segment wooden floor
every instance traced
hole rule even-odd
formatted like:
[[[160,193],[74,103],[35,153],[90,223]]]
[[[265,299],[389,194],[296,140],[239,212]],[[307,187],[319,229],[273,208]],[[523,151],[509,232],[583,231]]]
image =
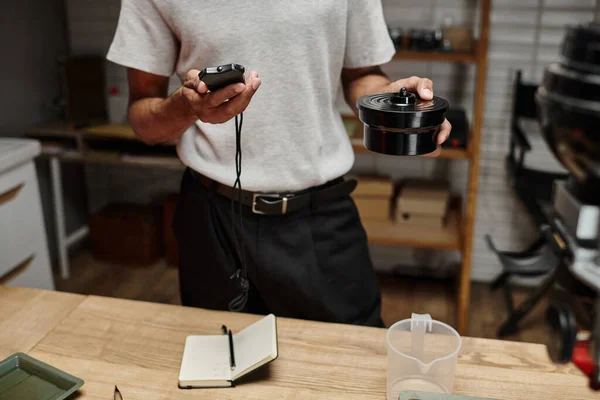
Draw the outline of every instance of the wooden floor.
[[[99,261],[93,258],[89,252],[84,250],[76,253],[72,258],[70,279],[63,281],[57,278],[58,290],[77,293],[98,295],[171,304],[179,304],[178,276],[176,268],[170,267],[163,261],[149,267],[136,267],[116,265]],[[428,313],[435,319],[454,325],[455,321],[454,281],[443,282],[410,278],[403,278],[386,275],[380,277],[382,295],[383,319],[388,326],[399,320],[410,317],[411,313]],[[473,283],[468,336],[496,338],[496,329],[507,314],[501,293],[491,293],[488,285]],[[508,339],[512,340],[545,343],[545,334],[543,320],[545,305],[543,302],[523,323],[519,334]],[[527,293],[523,290],[516,293],[515,302],[521,301]]]

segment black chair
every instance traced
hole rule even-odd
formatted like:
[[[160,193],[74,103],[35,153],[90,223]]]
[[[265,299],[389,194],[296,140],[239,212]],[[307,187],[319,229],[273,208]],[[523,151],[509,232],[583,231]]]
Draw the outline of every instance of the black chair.
[[[508,319],[499,327],[498,336],[505,337],[518,332],[518,324],[552,288],[556,280],[559,261],[558,251],[553,244],[549,228],[552,224],[545,211],[546,207],[551,203],[554,181],[567,178],[566,174],[536,170],[525,166],[526,155],[533,149],[521,125],[522,120],[536,120],[535,92],[538,86],[523,83],[521,71],[517,71],[514,87],[512,116],[511,120],[509,150],[506,160],[506,166],[513,189],[539,230],[539,235],[528,248],[521,252],[507,252],[498,250],[488,234],[485,238],[490,250],[496,254],[503,267],[503,271],[494,281],[491,286],[492,290],[503,289],[509,314]],[[510,277],[539,277],[547,275],[533,294],[515,308],[513,298]]]
[[[508,170],[512,185],[516,193],[527,209],[537,226],[547,224],[547,218],[542,209],[551,204],[554,181],[559,180],[567,179],[567,174],[544,171],[525,167],[525,155],[533,149],[527,137],[521,126],[522,121],[537,121],[537,114],[535,100],[535,93],[537,89],[537,85],[523,83],[521,71],[517,71],[514,87],[513,100],[513,110],[511,118],[511,132],[509,144],[509,153],[506,160],[506,166]]]

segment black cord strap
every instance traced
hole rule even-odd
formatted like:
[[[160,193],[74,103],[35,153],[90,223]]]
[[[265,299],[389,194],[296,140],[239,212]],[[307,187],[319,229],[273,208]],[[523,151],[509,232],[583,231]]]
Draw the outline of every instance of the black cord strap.
[[[247,276],[247,269],[245,259],[245,252],[243,240],[243,221],[241,196],[242,190],[240,177],[241,177],[242,158],[241,143],[241,135],[243,120],[243,112],[240,115],[235,117],[236,141],[236,151],[235,155],[236,173],[236,179],[233,186],[234,189],[238,189],[238,194],[237,199],[239,215],[239,232],[236,231],[235,222],[234,196],[231,199],[232,228],[235,244],[241,266],[229,279],[237,279],[237,285],[241,293],[232,300],[229,304],[230,311],[242,311],[245,307],[248,299],[249,283]]]

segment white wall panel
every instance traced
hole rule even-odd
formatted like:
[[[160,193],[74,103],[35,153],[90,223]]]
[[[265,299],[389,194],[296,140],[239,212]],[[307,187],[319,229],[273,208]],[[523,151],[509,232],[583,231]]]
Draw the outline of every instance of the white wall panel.
[[[519,10],[519,13],[521,10],[532,9],[537,10],[542,0],[493,0],[493,8],[496,10]]]
[[[491,14],[491,20],[492,26],[499,25],[529,26],[533,27],[537,25],[536,21],[538,13],[537,9],[531,9],[527,8],[523,9],[505,9],[507,8],[497,9],[493,7]]]
[[[592,21],[594,17],[593,9],[591,8],[585,11],[561,10],[551,10],[543,11],[542,16],[542,26],[547,27],[563,27],[568,24],[575,24]]]
[[[544,0],[544,9],[554,9],[571,10],[576,10],[580,9],[586,11],[588,11],[595,8],[596,4],[596,0],[567,0],[569,1],[561,0]]]

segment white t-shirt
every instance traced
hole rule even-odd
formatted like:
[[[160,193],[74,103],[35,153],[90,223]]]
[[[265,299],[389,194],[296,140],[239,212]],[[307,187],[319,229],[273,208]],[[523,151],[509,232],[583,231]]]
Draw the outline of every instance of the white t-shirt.
[[[248,72],[255,69],[263,82],[244,114],[242,134],[242,188],[255,191],[294,191],[325,183],[348,172],[355,160],[349,139],[336,106],[342,68],[357,68],[384,64],[390,61],[394,53],[394,46],[388,34],[380,0],[122,0],[121,12],[115,36],[107,56],[110,61],[158,75],[170,76],[175,72],[182,80],[189,70],[231,63],[243,64]],[[233,120],[223,124],[207,124],[200,121],[187,129],[178,142],[177,149],[182,162],[193,169],[217,181],[232,186],[235,179],[235,126]]]

